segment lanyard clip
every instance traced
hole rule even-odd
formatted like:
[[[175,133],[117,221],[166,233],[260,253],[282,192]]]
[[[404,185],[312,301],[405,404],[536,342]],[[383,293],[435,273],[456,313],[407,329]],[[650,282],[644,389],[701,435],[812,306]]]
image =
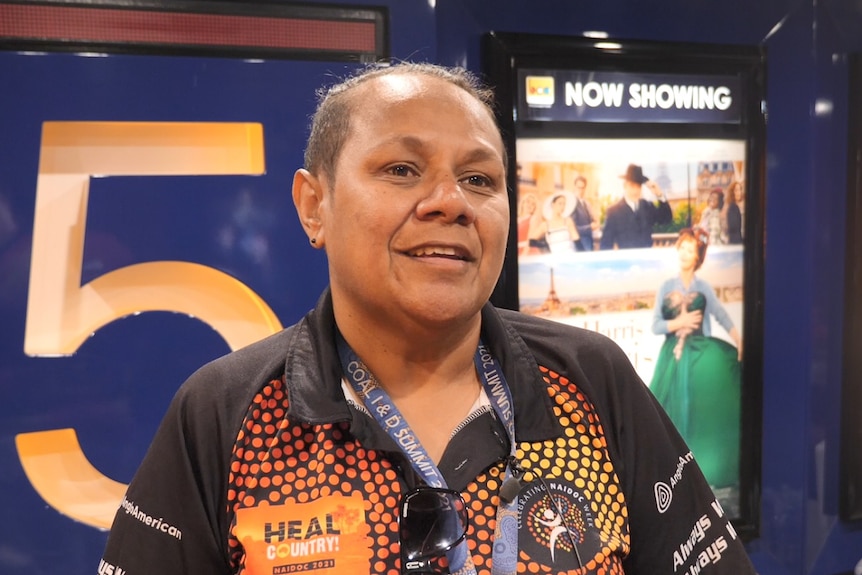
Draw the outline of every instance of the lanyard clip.
[[[502,485],[499,494],[501,501],[507,505],[514,501],[524,485],[521,480],[525,472],[520,466],[514,456],[507,457],[507,476]]]

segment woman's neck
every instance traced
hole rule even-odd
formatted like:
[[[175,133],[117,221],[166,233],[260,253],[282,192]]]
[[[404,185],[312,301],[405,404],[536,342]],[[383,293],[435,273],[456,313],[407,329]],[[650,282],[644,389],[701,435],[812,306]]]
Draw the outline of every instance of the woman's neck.
[[[680,278],[683,285],[686,289],[689,289],[694,279],[695,275],[695,270],[680,270]]]
[[[453,431],[468,415],[480,392],[480,385],[474,362],[479,338],[480,318],[460,333],[455,330],[448,330],[444,333],[413,333],[410,337],[402,331],[395,333],[390,329],[370,322],[339,321],[336,314],[336,322],[344,339],[387,393],[433,461],[438,462],[443,454]]]
[[[410,322],[394,323],[391,319],[363,317],[358,318],[350,314],[342,313],[335,307],[336,323],[344,339],[375,377],[383,388],[395,399],[438,387],[445,388],[458,381],[475,377],[473,359],[479,342],[481,319],[479,314],[468,321],[452,325],[439,326],[417,325]]]

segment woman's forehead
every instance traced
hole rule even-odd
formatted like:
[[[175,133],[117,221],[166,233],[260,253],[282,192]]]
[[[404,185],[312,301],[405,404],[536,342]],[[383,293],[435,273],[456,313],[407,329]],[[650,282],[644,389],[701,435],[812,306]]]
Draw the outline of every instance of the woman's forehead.
[[[451,108],[453,112],[489,120],[495,132],[499,133],[493,118],[493,113],[481,100],[460,86],[446,79],[416,72],[400,72],[373,78],[357,86],[353,109],[354,115],[358,110],[367,113],[378,112],[379,116],[397,112],[400,106],[407,107],[413,105],[444,105]]]
[[[474,96],[460,87],[443,79],[415,74],[395,74],[372,79],[356,89],[351,113],[349,138],[354,135],[363,139],[363,146],[368,145],[368,138],[418,145],[428,138],[435,138],[444,132],[452,134],[457,133],[459,138],[466,138],[485,142],[499,157],[505,154],[502,137],[490,112],[484,104]]]

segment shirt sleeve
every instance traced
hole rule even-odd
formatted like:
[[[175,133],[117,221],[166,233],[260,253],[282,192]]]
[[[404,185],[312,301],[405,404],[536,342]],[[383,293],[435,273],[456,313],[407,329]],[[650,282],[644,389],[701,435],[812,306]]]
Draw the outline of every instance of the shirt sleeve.
[[[705,295],[707,303],[706,310],[706,314],[713,316],[716,320],[728,333],[734,326],[733,322],[729,314],[718,298],[715,294],[715,290],[705,280],[699,280],[703,284],[701,290]],[[712,335],[710,334],[705,332],[705,335]]]
[[[728,208],[726,218],[727,216],[727,222],[726,222],[728,230],[734,230],[737,232],[741,231],[742,224],[741,213],[738,206],[734,204]]]
[[[212,400],[204,392],[206,387],[212,395],[218,396],[218,385],[205,386],[206,377],[196,373],[177,393],[160,425],[144,459],[129,486],[115,517],[98,573],[109,571],[116,575],[215,575],[231,573],[226,548],[226,467],[231,447],[220,436],[219,430],[227,427],[221,413],[210,406]]]
[[[613,248],[617,238],[617,218],[610,208],[605,223],[600,240],[600,250],[609,250]]]
[[[672,212],[668,200],[659,200],[657,204],[651,203],[649,204],[654,207],[653,214],[653,220],[654,224],[662,225],[670,223],[673,218]]]
[[[712,208],[706,208],[702,213],[699,221],[697,227],[704,229],[708,229],[708,224],[709,218],[712,212]]]
[[[652,332],[657,335],[664,335],[669,333],[668,320],[664,319],[662,312],[662,308],[664,300],[670,290],[671,283],[668,281],[664,281],[657,292],[654,307],[653,313]]]

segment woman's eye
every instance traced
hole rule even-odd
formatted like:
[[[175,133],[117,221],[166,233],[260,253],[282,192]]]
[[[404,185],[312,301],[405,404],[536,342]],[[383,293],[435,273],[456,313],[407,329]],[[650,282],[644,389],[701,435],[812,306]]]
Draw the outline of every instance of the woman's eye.
[[[488,177],[480,175],[472,175],[465,178],[464,181],[469,185],[477,187],[489,187],[493,186],[493,182]]]
[[[414,169],[407,165],[396,165],[389,168],[388,171],[393,175],[401,177],[406,177],[411,176],[416,174]]]

